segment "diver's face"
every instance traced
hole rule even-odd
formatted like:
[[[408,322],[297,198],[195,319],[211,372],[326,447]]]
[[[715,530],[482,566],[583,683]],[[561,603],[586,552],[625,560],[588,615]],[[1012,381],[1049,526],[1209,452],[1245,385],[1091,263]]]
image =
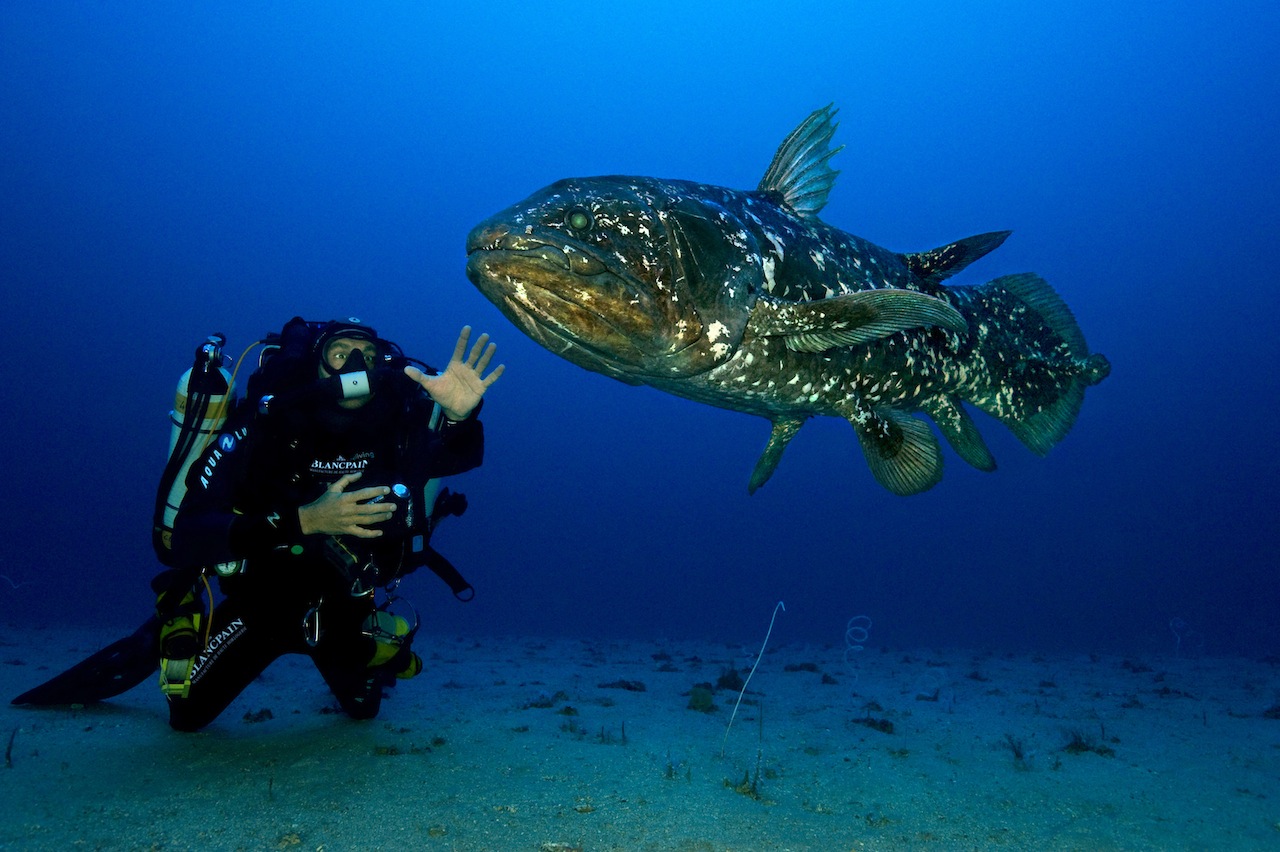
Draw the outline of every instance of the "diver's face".
[[[357,350],[361,352],[365,361],[366,369],[372,370],[376,363],[376,345],[371,341],[366,339],[342,337],[333,339],[327,344],[324,355],[326,361],[334,372],[341,370]]]
[[[329,341],[325,348],[324,359],[332,371],[339,372],[353,358],[363,357],[365,369],[372,371],[376,364],[376,345],[371,341],[366,339],[341,337]],[[366,404],[373,397],[371,392],[368,396],[339,400],[339,406],[348,409],[357,409]],[[319,378],[325,378],[326,374],[322,367],[317,366]]]

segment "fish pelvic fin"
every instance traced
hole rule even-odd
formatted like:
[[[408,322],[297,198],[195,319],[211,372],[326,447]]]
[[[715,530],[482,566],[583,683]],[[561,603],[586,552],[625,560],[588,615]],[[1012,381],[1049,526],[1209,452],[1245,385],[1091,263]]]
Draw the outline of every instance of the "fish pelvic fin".
[[[950,445],[963,460],[975,468],[985,472],[996,470],[996,462],[971,417],[960,401],[953,397],[940,395],[922,401],[921,408],[935,423]]]
[[[786,347],[792,351],[814,353],[870,342],[908,329],[935,326],[962,333],[968,328],[965,317],[945,300],[912,290],[887,289],[859,291],[855,293],[807,302],[788,302],[758,299],[751,318],[751,330],[758,335],[782,337]]]
[[[972,236],[925,252],[904,254],[899,256],[909,269],[926,283],[937,284],[953,275],[1000,246],[1012,232],[1007,230]]]
[[[1082,332],[1064,301],[1041,277],[1028,273],[1001,277],[977,288],[977,293],[1003,317],[1020,316],[1017,324],[1003,330],[1000,339],[982,354],[992,374],[993,387],[970,401],[1002,421],[1031,451],[1043,456],[1070,431],[1083,404],[1085,389],[1102,381],[1110,372],[1110,363],[1102,354],[1090,354]]]
[[[833,119],[837,111],[830,104],[811,113],[781,144],[758,187],[759,192],[779,192],[785,204],[803,218],[816,217],[825,205],[839,171],[830,168],[829,161],[843,146],[832,149],[831,144],[837,125]]]
[[[926,423],[908,414],[890,409],[876,409],[869,418],[850,418],[871,472],[879,483],[894,494],[908,496],[925,491],[937,484],[942,478],[943,466],[941,451],[935,435]]]
[[[767,445],[752,472],[748,487],[749,494],[753,494],[769,480],[776,468],[788,443],[797,433],[807,418],[792,417],[774,420]]]

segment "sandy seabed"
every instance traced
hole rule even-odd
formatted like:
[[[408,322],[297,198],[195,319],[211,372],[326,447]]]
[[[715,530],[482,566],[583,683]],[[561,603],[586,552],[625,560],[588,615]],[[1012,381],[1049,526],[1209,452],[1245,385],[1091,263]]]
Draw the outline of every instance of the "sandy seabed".
[[[285,850],[689,850],[1044,849],[1057,850],[1280,849],[1280,717],[1280,660],[1007,654],[992,651],[778,646],[764,655],[729,728],[736,699],[730,669],[745,677],[758,649],[681,640],[644,642],[422,635],[415,645],[428,663],[423,674],[392,689],[377,721],[353,722],[342,715],[308,660],[293,656],[278,661],[211,726],[197,735],[171,732],[163,699],[151,682],[108,702],[73,709],[2,707],[6,765],[0,771],[0,849]],[[8,700],[119,637],[102,633],[0,629],[0,692]]]

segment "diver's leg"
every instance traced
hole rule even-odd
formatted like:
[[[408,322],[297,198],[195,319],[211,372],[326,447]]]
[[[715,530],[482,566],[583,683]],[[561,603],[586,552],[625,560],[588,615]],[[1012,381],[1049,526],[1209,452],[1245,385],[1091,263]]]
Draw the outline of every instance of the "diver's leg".
[[[353,719],[373,719],[379,712],[383,688],[393,677],[381,666],[373,667],[369,665],[375,649],[375,642],[359,630],[359,622],[348,617],[342,629],[335,629],[328,632],[311,652],[311,658],[345,713]]]
[[[216,610],[208,644],[197,657],[187,697],[169,696],[170,724],[176,731],[196,731],[209,724],[273,661],[287,650],[273,632],[254,625],[253,620],[242,614],[232,601],[225,601]]]
[[[380,668],[373,668],[362,665],[358,667],[323,667],[317,662],[319,670],[345,713],[353,719],[364,720],[375,718],[379,712],[383,688],[393,677]]]

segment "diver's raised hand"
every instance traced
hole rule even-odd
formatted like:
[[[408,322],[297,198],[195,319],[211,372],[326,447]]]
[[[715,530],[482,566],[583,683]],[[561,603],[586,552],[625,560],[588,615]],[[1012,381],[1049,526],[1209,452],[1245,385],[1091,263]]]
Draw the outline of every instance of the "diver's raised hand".
[[[471,414],[487,390],[504,373],[505,365],[496,366],[487,376],[483,376],[496,350],[496,346],[489,342],[488,334],[481,334],[468,354],[467,347],[471,332],[471,326],[464,326],[447,367],[440,375],[430,376],[413,366],[405,367],[405,374],[422,386],[434,401],[438,403],[449,420],[461,421]]]
[[[363,475],[358,472],[345,475],[336,481],[316,500],[299,508],[299,522],[303,534],[353,535],[364,538],[383,536],[382,530],[368,529],[369,525],[380,523],[389,519],[396,509],[395,502],[369,503],[365,501],[390,493],[390,488],[383,486],[365,488],[349,492],[344,490]]]

